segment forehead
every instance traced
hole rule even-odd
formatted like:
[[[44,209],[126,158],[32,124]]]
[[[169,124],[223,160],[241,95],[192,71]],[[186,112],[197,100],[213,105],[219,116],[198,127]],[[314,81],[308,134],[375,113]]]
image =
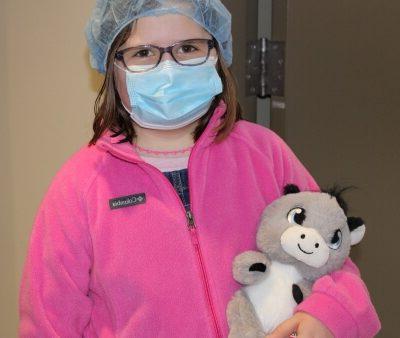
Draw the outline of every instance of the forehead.
[[[286,204],[287,207],[293,207],[297,206],[305,208],[307,210],[311,211],[317,215],[324,214],[329,214],[333,213],[335,214],[339,213],[340,214],[344,213],[342,208],[339,205],[335,197],[330,195],[326,193],[306,192],[299,193],[291,194],[286,195],[282,201],[284,206]]]
[[[326,193],[304,192],[299,193],[289,194],[279,199],[271,211],[272,213],[276,213],[276,217],[285,218],[288,212],[293,208],[300,207],[305,209],[306,219],[304,225],[319,227],[323,224],[326,226],[331,223],[333,224],[337,224],[337,222],[345,224],[347,218],[342,209],[337,202],[336,198]]]
[[[129,38],[124,45],[152,44],[164,47],[172,44],[178,41],[195,38],[211,38],[211,35],[200,25],[187,16],[176,14],[164,14],[166,15],[141,17],[134,22]]]

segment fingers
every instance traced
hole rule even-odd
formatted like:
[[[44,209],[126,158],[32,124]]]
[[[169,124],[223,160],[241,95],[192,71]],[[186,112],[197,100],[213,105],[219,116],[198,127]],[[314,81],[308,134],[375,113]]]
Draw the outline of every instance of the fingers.
[[[287,338],[294,332],[296,332],[298,327],[299,323],[298,319],[294,317],[291,318],[285,321],[274,330],[273,332],[266,336],[266,338]]]
[[[297,330],[297,337],[300,338],[334,338],[334,336],[324,327],[307,324],[299,324],[299,326]]]

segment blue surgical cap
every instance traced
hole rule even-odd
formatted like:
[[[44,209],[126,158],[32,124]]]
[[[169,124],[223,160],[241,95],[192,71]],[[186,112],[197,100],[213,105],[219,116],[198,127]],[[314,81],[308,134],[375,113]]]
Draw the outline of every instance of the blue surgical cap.
[[[154,16],[166,14],[181,14],[190,18],[207,30],[218,42],[222,56],[226,64],[230,66],[232,62],[231,14],[221,2],[220,0],[97,0],[95,7],[85,29],[86,37],[90,51],[90,62],[92,67],[96,69],[101,73],[105,73],[106,69],[106,63],[109,50],[112,43],[119,33],[129,24],[140,17],[149,16]]]

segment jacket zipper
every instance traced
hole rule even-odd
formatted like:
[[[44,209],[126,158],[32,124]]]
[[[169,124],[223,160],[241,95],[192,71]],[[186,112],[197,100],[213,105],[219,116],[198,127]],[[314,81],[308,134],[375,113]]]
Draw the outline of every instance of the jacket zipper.
[[[219,328],[216,314],[210,292],[210,288],[201,251],[200,245],[197,234],[196,227],[192,211],[189,209],[186,213],[188,221],[188,225],[189,229],[192,239],[192,241],[195,247],[198,260],[200,266],[202,271],[203,283],[206,295],[207,300],[210,307],[211,313],[213,318],[213,322],[216,335],[216,337],[222,337],[222,335]]]
[[[187,225],[190,233],[191,239],[195,249],[197,258],[201,271],[203,286],[207,302],[209,306],[212,318],[213,325],[216,337],[221,338],[223,337],[218,324],[217,317],[214,305],[211,297],[210,288],[205,268],[204,260],[202,255],[197,233],[197,228],[194,219],[193,213],[191,207],[187,212],[178,194],[170,182],[159,169],[145,162],[139,164],[147,166],[160,173],[163,178],[171,188],[182,209],[186,216],[187,221]],[[189,188],[190,202],[192,205],[192,195],[190,187],[190,178],[188,178]],[[188,177],[189,175],[189,164],[188,165]],[[190,164],[190,156],[189,157],[189,162]],[[191,154],[193,153],[193,147]]]
[[[190,204],[191,206],[187,212],[185,210],[188,222],[189,229],[196,251],[200,267],[201,267],[203,283],[207,299],[210,309],[213,321],[215,333],[217,338],[222,338],[221,331],[219,327],[216,313],[214,304],[211,296],[210,287],[207,275],[199,241],[193,212],[192,213],[194,203],[191,186],[190,181],[191,183],[191,162],[195,150],[205,134],[204,131],[195,144],[190,153],[188,161],[188,178],[189,192]],[[183,202],[181,204],[184,209]]]

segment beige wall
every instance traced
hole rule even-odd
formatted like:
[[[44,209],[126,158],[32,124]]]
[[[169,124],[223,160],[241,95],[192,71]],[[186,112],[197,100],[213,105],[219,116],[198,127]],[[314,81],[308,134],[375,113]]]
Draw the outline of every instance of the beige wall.
[[[91,134],[92,108],[99,80],[89,69],[86,45],[83,32],[85,23],[95,1],[72,0],[67,2],[49,0],[33,1],[11,0],[0,0],[0,169],[1,192],[0,197],[0,253],[2,277],[1,289],[0,326],[0,337],[16,337],[18,289],[29,236],[35,213],[51,179],[64,161],[75,151],[86,142]]]
[[[12,207],[12,192],[11,177],[9,121],[7,111],[8,104],[7,85],[7,77],[5,72],[7,60],[4,51],[6,46],[5,19],[5,3],[0,1],[0,102],[0,188],[0,267],[2,274],[2,282],[0,288],[0,297],[2,305],[0,309],[0,337],[12,337],[15,320],[16,306],[15,302],[16,282],[16,269],[14,261],[15,243],[15,239],[13,230]]]

